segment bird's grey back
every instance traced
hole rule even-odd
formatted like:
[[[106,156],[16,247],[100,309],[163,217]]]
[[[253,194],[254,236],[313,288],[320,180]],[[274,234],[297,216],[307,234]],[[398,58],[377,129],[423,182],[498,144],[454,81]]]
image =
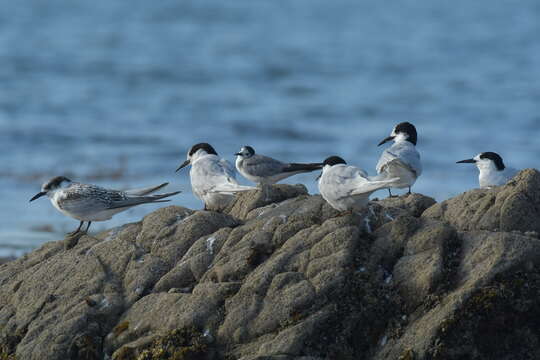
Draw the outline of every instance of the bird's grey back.
[[[326,176],[322,177],[323,182],[329,184],[334,184],[347,185],[350,187],[345,187],[346,191],[351,191],[357,185],[358,181],[363,179],[367,180],[367,173],[363,170],[356,167],[343,164],[344,165],[336,165],[328,170]]]
[[[414,145],[408,142],[401,143],[397,143],[393,144],[390,148],[384,150],[380,158],[376,167],[377,172],[379,173],[383,171],[385,166],[392,161],[398,159],[404,164],[408,166],[413,171],[414,171],[417,177],[421,175],[422,171],[422,166],[419,154]]]
[[[99,186],[74,182],[68,187],[64,189],[64,193],[63,202],[79,202],[84,201],[95,202],[96,204],[101,204],[108,208],[112,207],[117,203],[128,199],[127,194],[123,191],[108,189]]]
[[[229,182],[237,185],[236,176],[236,171],[230,162],[215,155],[205,155],[199,159],[193,164],[190,172],[191,184],[195,193],[200,194],[210,191],[219,185]]]
[[[249,174],[254,176],[267,177],[281,173],[286,165],[278,160],[262,155],[255,154],[251,157],[242,160],[240,164],[241,169]]]

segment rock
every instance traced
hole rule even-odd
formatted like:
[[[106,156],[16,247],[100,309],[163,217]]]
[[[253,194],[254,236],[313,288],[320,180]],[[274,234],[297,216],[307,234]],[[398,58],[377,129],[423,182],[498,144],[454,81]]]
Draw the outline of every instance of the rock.
[[[195,211],[176,206],[162,208],[145,217],[142,221],[115,228],[94,236],[85,235],[67,251],[61,242],[51,242],[20,258],[0,266],[0,359],[12,357],[19,359],[243,359],[462,359],[475,353],[475,359],[531,359],[540,357],[540,246],[536,220],[506,219],[540,207],[534,188],[539,174],[529,169],[505,186],[490,190],[474,190],[434,206],[433,199],[417,194],[371,202],[365,213],[341,216],[318,195],[309,196],[302,186],[278,185],[244,193],[223,213]]]
[[[0,265],[2,265],[15,259],[11,257],[0,257]]]
[[[439,358],[444,359],[460,359],[469,354],[475,353],[479,359],[514,359],[514,354],[521,353],[527,355],[519,358],[536,358],[539,349],[523,343],[523,339],[515,338],[522,332],[534,343],[540,339],[540,331],[537,318],[527,319],[521,325],[513,320],[516,316],[524,318],[538,313],[539,300],[533,296],[540,295],[540,272],[537,267],[540,262],[540,240],[513,233],[497,233],[482,231],[458,234],[462,242],[460,263],[454,274],[454,286],[446,291],[440,299],[427,308],[420,314],[414,314],[413,320],[401,330],[401,335],[391,340],[376,354],[375,359],[397,358],[410,350],[419,359]],[[504,325],[510,322],[516,324],[515,328]],[[497,347],[491,348],[485,345],[491,343]],[[493,323],[497,324],[497,328],[490,328]],[[505,338],[511,336],[511,340]]]
[[[448,222],[460,230],[518,231],[524,232],[531,231],[540,233],[540,222],[536,219],[540,217],[540,178],[540,171],[533,169],[527,169],[522,171],[504,186],[495,187],[491,189],[479,189],[471,191],[433,206],[424,212],[423,216]]]
[[[388,197],[382,200],[378,201],[378,203],[387,208],[398,208],[406,211],[411,215],[417,217],[421,216],[424,211],[429,208],[437,202],[432,198],[421,194],[413,193],[395,197]]]
[[[449,253],[445,252],[445,245],[457,241],[457,235],[455,230],[451,227],[445,224],[435,221],[426,219],[422,219],[418,225],[416,231],[410,235],[404,245],[402,255],[394,266],[393,271],[394,280],[399,290],[401,295],[410,309],[414,309],[422,303],[426,297],[435,292],[437,286],[441,285],[444,274],[445,263],[451,262],[443,257],[452,255]]]
[[[301,195],[307,195],[308,193],[306,187],[300,184],[292,186],[280,184],[274,185],[266,185],[256,191],[251,191],[238,194],[236,201],[225,211],[234,217],[241,219],[246,219],[249,213],[253,210],[272,204],[276,204],[288,199],[295,198]]]

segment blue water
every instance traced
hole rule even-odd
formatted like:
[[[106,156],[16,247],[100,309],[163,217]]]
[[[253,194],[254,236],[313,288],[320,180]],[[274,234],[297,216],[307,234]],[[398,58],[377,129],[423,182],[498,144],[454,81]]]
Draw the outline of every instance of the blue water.
[[[41,183],[54,175],[65,174],[75,180],[122,188],[170,181],[170,190],[185,190],[171,203],[198,209],[202,204],[191,195],[187,172],[173,173],[189,146],[202,140],[212,143],[221,155],[231,160],[241,145],[250,144],[259,152],[287,161],[318,161],[333,153],[373,173],[381,149],[375,145],[388,135],[395,123],[408,120],[416,124],[425,171],[413,190],[442,200],[476,186],[476,168],[453,163],[482,151],[498,151],[510,167],[539,167],[540,136],[540,1],[534,0],[508,1],[454,1],[410,0],[394,2],[346,0],[204,1],[112,1],[28,0],[4,2],[0,16],[0,223],[0,255],[17,255],[77,227],[77,221],[63,217],[45,199],[29,204],[28,199],[38,191]],[[140,219],[157,206],[141,206],[93,227],[94,231]],[[316,192],[315,173],[284,181],[305,183],[311,192]]]

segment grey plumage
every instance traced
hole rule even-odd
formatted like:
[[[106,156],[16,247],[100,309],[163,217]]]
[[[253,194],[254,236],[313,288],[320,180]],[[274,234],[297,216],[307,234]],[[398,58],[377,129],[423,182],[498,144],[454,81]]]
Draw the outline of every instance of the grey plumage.
[[[177,194],[181,192],[175,192],[156,195],[135,196],[129,195],[134,191],[121,191],[108,189],[93,185],[73,182],[70,186],[66,188],[56,197],[59,208],[66,210],[87,218],[92,217],[92,213],[108,210],[127,208],[146,203],[161,202],[166,202],[171,200],[160,200]],[[149,190],[144,193],[148,194]]]
[[[52,203],[59,211],[68,216],[81,221],[81,225],[77,231],[79,231],[83,222],[88,222],[88,228],[91,222],[109,220],[116,214],[138,205],[149,203],[165,202],[170,200],[161,200],[180,193],[180,191],[161,194],[151,195],[150,194],[166,186],[167,183],[145,188],[122,191],[104,188],[99,186],[74,182],[64,177],[56,177],[42,185],[42,191],[31,199],[32,201],[42,196],[47,195]]]
[[[273,184],[288,177],[302,173],[309,172],[322,169],[323,163],[307,163],[303,164],[297,163],[285,163],[267,156],[256,154],[254,149],[250,146],[245,146],[236,154],[236,168],[243,176],[249,180],[259,184]]]

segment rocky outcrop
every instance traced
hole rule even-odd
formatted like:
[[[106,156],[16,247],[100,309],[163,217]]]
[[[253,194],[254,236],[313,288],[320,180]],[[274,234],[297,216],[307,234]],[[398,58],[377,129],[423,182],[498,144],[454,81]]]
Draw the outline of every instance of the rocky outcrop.
[[[526,169],[505,186],[489,190],[474,190],[436,205],[433,199],[417,194],[371,202],[366,214],[341,216],[318,195],[310,196],[303,186],[276,185],[243,194],[223,213],[196,211],[176,206],[165,207],[136,222],[93,236],[83,236],[73,248],[65,250],[62,242],[52,242],[18,259],[0,266],[0,359],[384,359],[540,359],[540,240],[536,237],[540,222],[533,216],[540,207],[540,172]]]
[[[540,233],[540,190],[540,180],[537,170],[529,169],[521,172],[517,175],[504,186],[487,189],[476,189],[440,203],[429,209],[424,216],[448,222],[459,230],[467,231],[474,230],[535,232]]]

